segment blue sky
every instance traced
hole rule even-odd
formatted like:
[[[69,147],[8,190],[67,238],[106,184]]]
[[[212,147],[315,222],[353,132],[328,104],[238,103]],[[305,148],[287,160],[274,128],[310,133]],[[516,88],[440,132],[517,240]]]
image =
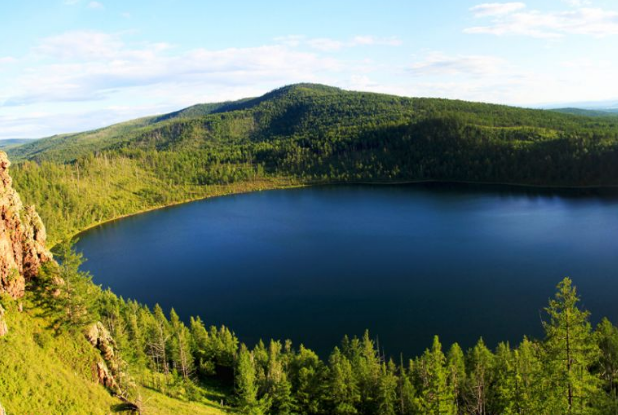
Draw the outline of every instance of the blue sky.
[[[495,2],[460,0],[428,1],[406,0],[356,1],[341,0],[296,2],[272,0],[226,2],[206,0],[22,0],[0,2],[0,138],[37,137],[101,127],[118,121],[175,110],[195,103],[219,101],[258,95],[280,86],[297,82],[319,82],[350,89],[390,93],[405,96],[430,96],[529,106],[568,102],[618,100],[618,83],[614,79],[618,71],[618,3],[614,0],[550,0]]]

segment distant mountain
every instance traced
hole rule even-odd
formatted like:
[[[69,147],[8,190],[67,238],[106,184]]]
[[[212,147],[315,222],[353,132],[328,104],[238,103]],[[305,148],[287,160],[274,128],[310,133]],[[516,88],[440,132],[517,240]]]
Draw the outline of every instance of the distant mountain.
[[[314,141],[320,141],[331,135],[355,137],[363,130],[378,130],[390,127],[416,124],[420,121],[448,117],[462,118],[484,128],[505,127],[516,128],[526,135],[534,134],[541,136],[560,130],[580,128],[582,123],[557,112],[433,98],[407,98],[382,94],[348,91],[333,87],[315,84],[296,84],[277,89],[262,96],[227,102],[200,104],[167,114],[142,118],[91,131],[53,136],[10,149],[10,156],[15,160],[31,159],[65,162],[97,152],[122,148],[153,148],[159,150],[194,150],[226,145],[304,138]]]
[[[21,145],[24,144],[31,143],[36,139],[0,139],[0,149],[6,150],[6,149]]]
[[[570,108],[561,108],[551,109],[554,111],[563,113],[568,114],[585,116],[592,117],[605,117],[609,116],[613,117],[618,116],[618,109],[587,109],[568,107]]]

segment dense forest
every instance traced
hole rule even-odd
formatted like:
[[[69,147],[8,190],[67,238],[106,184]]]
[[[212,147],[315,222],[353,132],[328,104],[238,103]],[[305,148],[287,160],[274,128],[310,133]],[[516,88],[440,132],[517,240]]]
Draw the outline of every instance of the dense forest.
[[[618,329],[604,318],[594,330],[589,321],[589,313],[581,308],[576,290],[568,277],[559,284],[555,296],[544,310],[543,318],[544,338],[540,340],[524,338],[518,346],[502,343],[492,350],[481,339],[470,350],[464,351],[456,343],[445,348],[436,337],[423,355],[413,358],[401,356],[394,359],[382,353],[368,332],[361,338],[344,338],[325,360],[301,345],[296,347],[289,341],[269,340],[248,348],[226,327],[209,327],[197,316],[186,325],[172,309],[167,314],[157,305],[152,309],[133,301],[127,301],[92,284],[90,276],[79,269],[82,258],[65,243],[58,248],[60,264],[50,263],[39,278],[33,281],[29,296],[50,318],[55,332],[78,331],[99,320],[115,339],[114,366],[120,368],[118,379],[121,396],[140,403],[138,384],[181,400],[199,402],[208,397],[214,384],[222,391],[221,403],[236,408],[241,414],[378,414],[382,415],[427,414],[472,414],[476,415],[505,414],[618,414]],[[59,277],[66,283],[59,286],[52,282]]]
[[[493,351],[481,340],[467,352],[456,344],[443,346],[437,337],[422,356],[384,356],[369,333],[360,338],[346,338],[326,357],[300,346],[276,339],[247,348],[227,327],[210,327],[197,316],[184,323],[173,310],[152,309],[96,287],[80,268],[81,258],[63,240],[88,227],[121,216],[184,201],[235,192],[324,183],[435,181],[495,182],[547,186],[587,186],[618,185],[618,117],[593,117],[450,100],[409,98],[345,91],[325,86],[301,84],[280,89],[258,98],[217,104],[200,105],[166,115],[145,118],[86,133],[55,136],[9,149],[12,159],[18,161],[12,171],[14,183],[26,203],[34,203],[47,226],[60,263],[47,265],[40,278],[33,281],[27,300],[40,309],[56,334],[77,333],[99,320],[115,339],[120,395],[139,404],[142,387],[186,401],[218,400],[244,414],[609,414],[618,413],[618,329],[605,319],[594,329],[569,279],[562,281],[544,313],[545,339],[523,339],[519,345],[500,344]],[[6,309],[18,307],[4,298]],[[53,285],[59,278],[66,284]]]
[[[35,203],[45,222],[59,224],[49,233],[55,242],[93,224],[151,208],[225,193],[306,184],[354,182],[457,181],[492,182],[549,186],[587,186],[618,185],[618,117],[590,117],[452,100],[411,98],[347,91],[319,85],[300,84],[279,89],[258,98],[218,104],[199,105],[166,115],[140,119],[89,132],[51,137],[10,149],[9,156],[19,162],[13,172],[18,189],[26,201]]]

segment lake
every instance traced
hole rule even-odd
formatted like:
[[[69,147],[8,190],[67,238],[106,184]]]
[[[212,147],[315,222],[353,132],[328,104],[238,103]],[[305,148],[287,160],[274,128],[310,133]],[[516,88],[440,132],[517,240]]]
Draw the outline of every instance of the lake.
[[[245,342],[253,345],[259,338],[292,339],[326,356],[345,334],[360,335],[368,328],[389,355],[415,356],[431,345],[434,333],[447,345],[456,341],[467,349],[481,337],[492,347],[504,339],[518,344],[524,334],[534,337],[542,336],[541,313],[562,277],[571,276],[595,322],[605,315],[618,323],[618,197],[608,191],[559,191],[448,184],[426,184],[394,186],[331,186],[270,191],[215,198],[150,212],[109,223],[82,233],[77,247],[89,259],[83,267],[92,273],[96,283],[111,287],[116,294],[151,305],[158,303],[168,312],[172,306],[185,321],[192,315],[200,315],[208,325],[227,325]]]

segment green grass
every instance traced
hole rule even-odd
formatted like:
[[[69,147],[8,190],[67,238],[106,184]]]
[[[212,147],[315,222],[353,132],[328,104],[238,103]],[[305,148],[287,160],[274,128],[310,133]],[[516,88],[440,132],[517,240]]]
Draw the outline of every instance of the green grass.
[[[55,333],[42,309],[36,306],[33,301],[33,294],[28,294],[23,300],[18,301],[3,297],[2,303],[7,312],[5,316],[10,332],[0,340],[0,402],[9,415],[105,415],[119,412],[123,402],[111,396],[105,388],[94,381],[92,369],[99,359],[99,354],[85,339],[81,333]],[[209,400],[204,398],[199,403],[170,398],[153,390],[140,386],[140,391],[145,415],[166,415],[170,414],[187,415],[218,415],[226,413],[216,402],[225,397],[213,387],[212,393],[208,393]],[[23,312],[18,312],[18,303],[23,302]]]
[[[143,387],[141,387],[140,392],[142,399],[144,410],[144,415],[168,415],[172,414],[177,415],[218,415],[228,413],[220,405],[213,403],[200,404],[193,402],[186,402],[171,398],[154,390]]]
[[[49,322],[39,315],[42,311],[25,298],[23,312],[17,311],[17,301],[2,299],[7,309],[6,319],[10,332],[0,340],[0,400],[8,414],[33,415],[57,415],[109,414],[111,408],[120,402],[109,394],[106,389],[94,382],[91,369],[98,359],[97,353],[81,334],[65,334],[55,335],[48,326]]]

